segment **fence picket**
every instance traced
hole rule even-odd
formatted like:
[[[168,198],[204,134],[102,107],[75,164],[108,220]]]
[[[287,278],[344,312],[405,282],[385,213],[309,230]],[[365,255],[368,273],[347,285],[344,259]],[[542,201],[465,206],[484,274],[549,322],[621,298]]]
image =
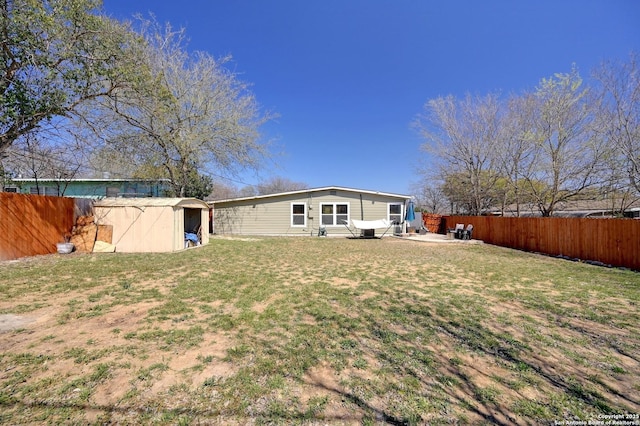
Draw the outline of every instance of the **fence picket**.
[[[558,218],[512,218],[484,216],[444,216],[444,228],[452,228],[457,223],[474,224],[473,238],[491,244],[533,252],[538,252],[556,256],[560,255],[584,260],[601,262],[610,265],[640,270],[640,220],[628,219]]]
[[[28,256],[56,253],[56,243],[63,241],[64,234],[71,232],[74,221],[74,208],[75,202],[73,198],[30,195],[0,192],[0,260],[8,260]]]

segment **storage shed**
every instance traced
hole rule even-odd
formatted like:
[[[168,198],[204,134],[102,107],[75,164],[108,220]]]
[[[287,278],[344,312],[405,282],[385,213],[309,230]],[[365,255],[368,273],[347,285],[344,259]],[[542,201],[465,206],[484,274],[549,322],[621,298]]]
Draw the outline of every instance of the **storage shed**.
[[[199,244],[203,245],[209,242],[208,224],[209,216],[209,205],[203,201],[191,198],[106,198],[94,203],[94,213],[96,224],[113,226],[113,237],[112,242],[116,247],[116,252],[168,252],[181,250],[189,246],[187,234],[197,234]]]

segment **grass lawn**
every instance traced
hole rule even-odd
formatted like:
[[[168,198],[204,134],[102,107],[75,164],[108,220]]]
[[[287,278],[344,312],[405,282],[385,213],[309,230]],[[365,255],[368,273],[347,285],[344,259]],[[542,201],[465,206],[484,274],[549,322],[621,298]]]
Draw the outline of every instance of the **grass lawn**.
[[[640,274],[551,258],[485,245],[425,243],[394,239],[300,238],[213,239],[207,247],[170,254],[131,254],[51,255],[0,264],[0,316],[17,324],[0,334],[0,424],[245,424],[249,423],[362,424],[546,424],[568,420],[607,420],[619,415],[632,417],[640,412]]]

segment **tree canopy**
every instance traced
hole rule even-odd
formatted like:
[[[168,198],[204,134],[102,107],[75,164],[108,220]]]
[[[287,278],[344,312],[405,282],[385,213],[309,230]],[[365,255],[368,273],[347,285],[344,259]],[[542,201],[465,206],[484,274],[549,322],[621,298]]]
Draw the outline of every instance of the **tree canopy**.
[[[113,152],[133,151],[136,167],[146,173],[169,178],[173,185],[176,196],[186,196],[194,170],[220,170],[231,171],[242,168],[257,168],[261,160],[268,155],[267,148],[260,140],[259,127],[272,117],[267,113],[263,113],[248,86],[225,67],[230,58],[215,59],[205,52],[189,53],[184,46],[184,30],[175,31],[168,25],[163,28],[153,21],[142,20],[142,31],[147,45],[138,61],[149,76],[116,91],[113,96],[101,100],[99,121],[103,123],[104,147]]]
[[[640,196],[640,111],[640,80],[635,53],[628,63],[604,63],[596,70],[595,79],[586,84],[575,67],[568,73],[558,73],[548,78],[543,78],[535,89],[505,99],[496,94],[481,96],[466,95],[462,100],[450,96],[429,100],[415,122],[417,128],[424,141],[423,148],[433,157],[432,168],[437,168],[440,188],[457,212],[475,215],[514,203],[517,215],[523,202],[535,208],[544,216],[552,216],[559,203],[600,192],[628,194],[629,187],[635,189],[635,197]]]
[[[248,84],[240,80],[227,67],[231,57],[216,59],[204,52],[187,51],[185,32],[140,18],[133,22],[119,22],[103,15],[100,0],[0,0],[1,61],[0,78],[1,107],[0,116],[0,153],[14,157],[3,163],[24,171],[34,169],[28,164],[44,152],[65,152],[58,145],[74,144],[74,150],[85,153],[83,161],[96,172],[122,172],[124,177],[169,178],[178,197],[197,193],[201,198],[212,186],[208,174],[231,173],[248,168],[259,168],[268,154],[267,145],[262,142],[259,127],[273,116],[262,111]],[[22,144],[11,152],[6,150],[18,142]],[[57,172],[50,167],[47,173],[54,176]],[[40,141],[37,148],[32,141]]]
[[[111,94],[133,75],[134,63],[118,60],[137,39],[126,25],[99,14],[101,2],[97,0],[0,0],[0,96],[0,152],[4,151],[23,135],[37,132],[41,127],[57,117],[68,117],[78,113],[78,109],[83,103]]]

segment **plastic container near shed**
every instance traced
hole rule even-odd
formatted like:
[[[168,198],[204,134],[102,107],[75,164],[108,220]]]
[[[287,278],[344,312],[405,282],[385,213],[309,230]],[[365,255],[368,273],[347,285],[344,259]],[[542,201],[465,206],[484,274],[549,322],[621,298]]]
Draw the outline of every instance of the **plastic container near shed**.
[[[68,254],[72,252],[74,248],[74,244],[69,242],[64,242],[66,243],[57,243],[57,252],[60,254]]]

